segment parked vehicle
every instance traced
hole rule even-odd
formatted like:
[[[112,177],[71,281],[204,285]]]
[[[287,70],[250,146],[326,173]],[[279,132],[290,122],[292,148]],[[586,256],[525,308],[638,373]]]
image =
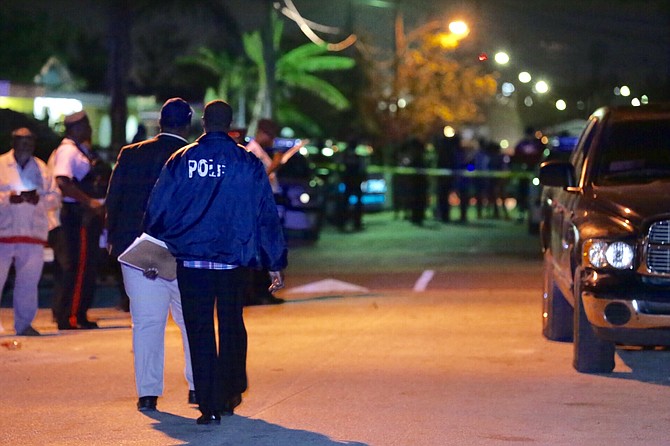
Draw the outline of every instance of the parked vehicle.
[[[325,205],[325,189],[323,180],[316,175],[313,168],[306,157],[299,153],[294,153],[288,161],[277,170],[277,177],[281,191],[281,195],[278,199],[278,208],[287,237],[293,237],[297,236],[309,240],[318,240],[323,221],[323,217]],[[295,142],[278,137],[275,141],[275,150],[285,151],[290,150]]]
[[[540,230],[544,254],[543,335],[550,340],[571,340],[574,345],[573,365],[578,371],[588,373],[608,373],[614,369],[615,344],[654,346],[670,344],[670,106],[650,106],[603,108],[593,113],[568,161],[556,160],[543,162],[540,168],[540,182],[551,191],[543,204],[543,219]]]

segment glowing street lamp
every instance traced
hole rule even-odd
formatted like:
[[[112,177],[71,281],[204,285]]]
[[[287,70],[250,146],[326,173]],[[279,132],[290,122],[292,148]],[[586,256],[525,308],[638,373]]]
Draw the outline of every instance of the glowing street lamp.
[[[549,90],[549,86],[546,81],[541,80],[536,83],[534,88],[537,93],[542,94],[547,93]]]
[[[524,71],[525,72],[520,72],[518,76],[519,81],[523,83],[528,83],[532,80],[532,76],[528,72]]]
[[[451,34],[452,34],[459,40],[463,39],[468,35],[470,30],[469,29],[468,24],[461,20],[456,20],[458,21],[453,21],[449,23],[448,28]]]
[[[500,51],[495,54],[494,59],[497,64],[502,65],[506,65],[508,64],[510,60],[509,56],[506,52]]]

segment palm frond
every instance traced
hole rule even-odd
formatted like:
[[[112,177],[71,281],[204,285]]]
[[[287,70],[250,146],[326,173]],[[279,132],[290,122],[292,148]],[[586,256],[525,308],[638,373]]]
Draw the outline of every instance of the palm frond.
[[[338,89],[328,82],[315,76],[304,73],[286,73],[281,81],[288,86],[305,90],[314,94],[334,107],[338,110],[342,110],[346,109],[350,106],[350,102]]]

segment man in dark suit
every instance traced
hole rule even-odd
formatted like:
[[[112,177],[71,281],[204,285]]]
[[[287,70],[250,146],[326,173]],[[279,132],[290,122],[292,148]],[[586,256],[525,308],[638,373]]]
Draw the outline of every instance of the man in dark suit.
[[[172,98],[165,102],[161,110],[160,124],[161,132],[153,138],[123,147],[118,155],[107,193],[107,211],[108,247],[112,256],[116,258],[142,233],[142,222],[148,198],[165,162],[173,152],[189,143],[186,139],[190,131],[192,110],[188,103],[180,98]],[[125,290],[129,297],[133,334],[133,344],[136,386],[139,399],[137,405],[139,411],[156,411],[157,398],[163,393],[164,339],[168,310],[181,330],[185,356],[185,373],[189,386],[189,403],[196,404],[188,340],[183,319],[179,289],[176,280],[167,280],[125,265],[121,265]]]

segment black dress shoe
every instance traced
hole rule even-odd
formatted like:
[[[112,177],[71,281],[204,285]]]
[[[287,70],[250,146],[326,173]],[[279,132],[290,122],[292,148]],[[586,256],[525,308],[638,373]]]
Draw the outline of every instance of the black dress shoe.
[[[221,420],[221,416],[217,413],[211,412],[203,412],[203,414],[196,420],[196,424],[202,425],[215,424],[220,424]]]
[[[142,412],[147,411],[153,411],[157,410],[157,396],[143,396],[138,399],[137,406],[138,410]]]
[[[232,416],[234,413],[234,409],[241,404],[242,400],[241,394],[236,394],[228,399],[224,404],[223,410],[221,411],[221,415],[226,416]]]
[[[77,328],[82,329],[95,329],[99,328],[98,324],[95,322],[87,320],[81,320],[83,321],[78,321],[77,326]]]
[[[194,405],[198,404],[197,402],[195,390],[189,390],[188,395],[188,404]]]

